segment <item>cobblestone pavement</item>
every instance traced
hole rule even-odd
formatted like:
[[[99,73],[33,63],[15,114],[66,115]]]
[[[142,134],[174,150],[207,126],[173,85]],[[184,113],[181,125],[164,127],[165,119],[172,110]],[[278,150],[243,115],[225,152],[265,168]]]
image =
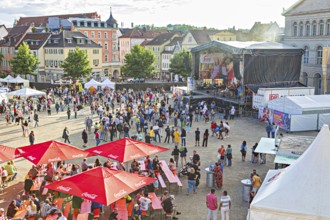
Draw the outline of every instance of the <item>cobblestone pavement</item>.
[[[179,219],[206,219],[206,215],[207,211],[205,201],[205,197],[210,189],[206,187],[206,174],[203,169],[208,167],[210,163],[217,161],[217,149],[222,144],[231,144],[233,149],[233,167],[225,167],[223,190],[227,190],[232,200],[232,207],[230,215],[230,220],[238,220],[245,219],[248,207],[248,203],[242,201],[242,189],[241,180],[248,178],[254,168],[264,178],[268,170],[274,168],[273,157],[268,156],[267,160],[267,164],[253,164],[250,162],[251,152],[251,148],[260,138],[266,134],[264,124],[254,119],[248,118],[236,118],[229,122],[231,129],[229,136],[223,140],[219,140],[215,137],[210,136],[208,147],[194,147],[194,131],[198,126],[202,134],[205,129],[210,127],[210,123],[198,122],[194,122],[190,132],[188,133],[187,141],[188,155],[192,155],[192,151],[196,149],[201,158],[201,182],[197,194],[186,195],[187,185],[187,181],[183,176],[181,179],[183,186],[182,191],[175,192],[176,199],[175,202],[182,213]],[[55,112],[50,116],[46,116],[46,113],[40,113],[40,127],[31,129],[35,131],[36,143],[51,140],[63,141],[61,138],[64,127],[68,126],[71,136],[72,145],[82,148],[81,132],[84,127],[84,115],[78,115],[78,119],[67,120],[66,112],[60,112],[57,116]],[[0,206],[6,209],[9,203],[15,196],[18,192],[22,191],[24,178],[32,164],[24,159],[17,159],[16,163],[19,173],[17,180],[11,183],[0,195]],[[21,127],[13,124],[6,126],[3,115],[0,120],[0,144],[16,147],[27,145],[29,144],[27,137],[23,137]],[[243,162],[241,160],[239,148],[243,140],[247,140],[248,145],[247,161]],[[173,145],[160,143],[159,145],[170,148],[170,150],[159,155],[160,159],[169,159]],[[96,145],[91,134],[89,139],[88,148]],[[298,135],[316,136],[317,132],[305,132]],[[216,190],[217,197],[221,196],[221,190]],[[94,162],[95,158],[88,158],[89,162]],[[288,135],[293,136],[299,134],[288,134],[284,133],[284,137]],[[218,219],[220,219],[220,213],[218,213]],[[101,158],[102,162],[106,158]]]

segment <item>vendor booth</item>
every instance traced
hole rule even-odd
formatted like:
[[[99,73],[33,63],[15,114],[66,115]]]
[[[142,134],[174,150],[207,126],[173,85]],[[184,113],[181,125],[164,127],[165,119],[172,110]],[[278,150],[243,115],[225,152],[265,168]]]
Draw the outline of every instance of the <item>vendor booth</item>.
[[[1,79],[0,78],[0,82],[4,83],[8,83],[10,81],[14,79],[11,75],[7,75],[5,78]]]
[[[102,89],[106,88],[106,87],[110,89],[113,89],[114,91],[115,87],[115,83],[110,81],[109,79],[105,79],[101,84]]]
[[[98,82],[93,79],[90,80],[90,81],[84,84],[84,88],[89,89],[90,87],[94,87],[96,90],[98,86],[102,86],[102,84]]]
[[[215,90],[218,95],[216,98],[236,104],[252,104],[252,92],[256,93],[259,88],[277,88],[302,86],[299,82],[303,50],[283,44],[275,42],[249,42],[229,41],[225,42],[221,41],[214,41],[192,48],[192,77],[194,81],[194,92],[204,92],[209,94],[211,90]]]
[[[38,96],[46,96],[46,93],[41,91],[36,90],[28,88],[25,88],[11,92],[7,94],[8,97],[19,96],[23,97]]]
[[[290,166],[284,169],[278,170],[270,170],[267,174],[258,192],[250,205],[250,210],[247,219],[252,220],[273,220],[277,219],[290,220],[299,220],[303,219],[307,220],[326,219],[330,219],[329,199],[330,195],[330,177],[329,173],[330,161],[328,157],[330,154],[330,149],[329,145],[330,135],[329,127],[325,124],[313,142],[305,152]]]
[[[283,97],[273,100],[268,103],[268,108],[272,111],[273,121],[275,123],[282,129],[289,131],[303,131],[318,130],[325,124],[330,124],[330,95],[314,95],[310,96],[289,96]]]

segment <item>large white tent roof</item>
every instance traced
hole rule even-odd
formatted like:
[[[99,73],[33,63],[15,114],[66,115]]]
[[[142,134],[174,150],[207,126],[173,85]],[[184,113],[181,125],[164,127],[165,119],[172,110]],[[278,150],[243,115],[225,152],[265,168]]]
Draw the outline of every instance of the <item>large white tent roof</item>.
[[[274,110],[290,114],[316,113],[329,113],[330,111],[330,95],[312,95],[310,96],[287,96],[272,100],[268,103],[268,108]]]
[[[44,92],[28,88],[24,88],[19,90],[18,90],[8,93],[8,96],[19,96],[23,97],[36,96],[44,96],[47,94]]]
[[[330,190],[330,177],[329,173],[330,163],[330,133],[328,125],[324,125],[319,133],[308,149],[290,166],[281,170],[270,170],[256,196],[251,204],[250,211],[250,220],[266,220],[281,219],[285,220],[316,219],[321,220],[330,219],[330,210],[329,206]]]
[[[20,83],[25,83],[30,81],[24,79],[19,76],[17,76],[17,77],[10,80],[9,79],[9,83],[15,83],[19,84]]]
[[[98,88],[96,87],[101,86],[101,83],[98,82],[93,79],[92,78],[89,82],[85,83],[84,88],[89,89],[91,87]]]
[[[0,79],[0,82],[7,82],[7,84],[10,80],[14,79],[11,75],[7,75],[4,79]]]
[[[105,89],[103,88],[107,87],[111,89],[115,89],[115,83],[110,81],[109,79],[105,79],[101,84],[102,88]]]

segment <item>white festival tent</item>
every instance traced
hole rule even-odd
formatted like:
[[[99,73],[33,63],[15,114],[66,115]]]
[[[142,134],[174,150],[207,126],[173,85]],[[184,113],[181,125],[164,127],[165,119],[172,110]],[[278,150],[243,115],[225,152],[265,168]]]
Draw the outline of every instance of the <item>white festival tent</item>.
[[[330,214],[329,202],[330,194],[330,177],[329,173],[330,163],[330,133],[328,125],[324,125],[315,139],[306,151],[291,165],[285,169],[277,170],[270,170],[267,175],[261,187],[252,202],[250,208],[249,220],[299,220],[330,220]]]
[[[9,81],[14,79],[11,75],[7,75],[5,78],[1,79],[0,78],[0,82],[3,82],[8,83]]]
[[[115,89],[115,83],[110,81],[109,79],[105,79],[101,84],[103,90],[106,86],[107,87],[111,89]]]
[[[29,97],[32,96],[45,96],[46,94],[47,93],[36,90],[28,88],[25,88],[18,90],[8,93],[7,95],[12,97],[13,96]]]
[[[26,80],[20,77],[20,76],[16,76],[18,77],[11,79],[13,80],[9,80],[9,83],[22,84],[20,83],[26,84],[24,83],[29,83],[29,80]]]
[[[98,88],[96,87],[101,86],[101,83],[98,82],[93,79],[92,78],[89,82],[85,83],[84,88],[89,89],[91,87]]]

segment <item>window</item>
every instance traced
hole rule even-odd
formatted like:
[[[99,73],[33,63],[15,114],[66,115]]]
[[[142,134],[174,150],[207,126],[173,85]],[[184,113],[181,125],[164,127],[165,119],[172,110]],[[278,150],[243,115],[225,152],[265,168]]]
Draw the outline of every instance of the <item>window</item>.
[[[322,64],[323,49],[322,46],[319,46],[317,49],[317,55],[316,64]]]
[[[106,32],[104,32],[104,38],[107,39],[108,37],[108,33]]]
[[[54,54],[57,54],[57,49],[54,49]]]
[[[108,56],[107,53],[104,57],[105,62],[108,62]]]
[[[330,20],[327,20],[326,29],[327,27],[326,34],[328,36],[330,36]]]
[[[309,36],[310,36],[310,23],[308,20],[306,23],[306,34],[304,35]]]
[[[91,38],[94,38],[95,36],[95,34],[93,30],[91,33]]]
[[[48,54],[48,49],[45,49],[45,54]]]
[[[93,61],[93,65],[96,66],[98,66],[99,62],[99,60],[98,59],[94,59]]]
[[[53,49],[49,49],[49,54],[53,54]]]
[[[105,50],[108,50],[108,43],[106,41],[104,45]]]
[[[86,31],[84,31],[84,34],[87,38],[88,36],[88,32]]]
[[[302,21],[299,25],[299,36],[303,37],[301,36],[303,36],[304,25]]]
[[[97,43],[101,46],[102,46],[102,43],[100,42]]]
[[[63,54],[63,49],[59,49],[59,54]]]
[[[324,35],[324,23],[322,19],[319,24],[319,35],[322,36]]]
[[[72,43],[72,39],[68,39],[68,43]]]
[[[293,25],[293,36],[297,36],[298,35],[297,31],[298,33],[298,27],[296,21]]]
[[[73,53],[74,51],[75,50],[71,49],[70,48],[69,53]]]
[[[306,46],[304,49],[304,63],[307,64],[309,63],[309,48]]]
[[[317,32],[317,25],[316,21],[313,21],[312,28],[312,36],[316,36]]]
[[[54,62],[54,66],[57,67],[58,65],[58,61],[56,59]]]
[[[188,41],[189,43],[192,42],[192,38],[193,37],[189,36]]]
[[[93,52],[93,54],[99,54],[99,50],[98,49],[94,49]]]
[[[101,38],[101,32],[98,32],[98,38]]]

